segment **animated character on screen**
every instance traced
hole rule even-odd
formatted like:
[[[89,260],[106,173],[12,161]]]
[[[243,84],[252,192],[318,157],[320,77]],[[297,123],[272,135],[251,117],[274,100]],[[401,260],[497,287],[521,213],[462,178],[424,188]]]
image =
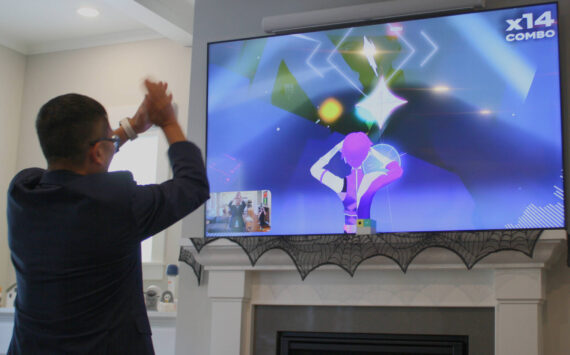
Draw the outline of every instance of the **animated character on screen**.
[[[314,163],[310,170],[312,176],[337,193],[344,206],[345,222],[344,233],[356,233],[356,225],[357,219],[369,219],[371,202],[375,194],[379,189],[402,176],[402,171],[399,154],[394,148],[386,144],[380,144],[373,146],[367,135],[361,132],[355,132],[348,135],[328,152]],[[324,168],[339,151],[347,164],[352,168],[349,175],[343,178],[339,177]]]

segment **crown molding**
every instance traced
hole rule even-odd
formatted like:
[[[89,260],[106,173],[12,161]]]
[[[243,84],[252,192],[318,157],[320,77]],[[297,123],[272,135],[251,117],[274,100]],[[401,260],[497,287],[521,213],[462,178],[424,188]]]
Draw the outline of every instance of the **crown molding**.
[[[66,40],[46,42],[30,45],[28,46],[26,52],[23,54],[32,55],[71,50],[82,49],[101,46],[140,41],[163,38],[163,36],[149,29],[144,29],[140,30],[136,30],[102,35]]]
[[[7,38],[0,33],[0,46],[2,46],[17,52],[24,55],[28,54],[28,49],[26,45],[20,41],[17,41],[11,40]]]

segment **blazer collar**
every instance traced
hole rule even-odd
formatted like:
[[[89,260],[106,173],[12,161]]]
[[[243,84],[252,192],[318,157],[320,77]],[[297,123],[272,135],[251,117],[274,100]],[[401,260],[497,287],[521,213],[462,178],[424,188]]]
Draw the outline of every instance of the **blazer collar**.
[[[40,184],[44,184],[59,185],[64,184],[82,177],[84,176],[68,170],[54,170],[52,171],[46,171],[40,180]]]

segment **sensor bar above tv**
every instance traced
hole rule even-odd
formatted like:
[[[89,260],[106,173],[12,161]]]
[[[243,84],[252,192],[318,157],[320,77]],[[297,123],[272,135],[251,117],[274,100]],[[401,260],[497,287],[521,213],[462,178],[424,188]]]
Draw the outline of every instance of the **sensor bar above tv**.
[[[485,6],[485,0],[392,0],[388,1],[318,10],[265,17],[262,20],[262,28],[267,33],[282,33],[300,30],[307,30],[328,27],[347,23],[362,22],[398,17],[433,13],[437,12],[481,8]]]

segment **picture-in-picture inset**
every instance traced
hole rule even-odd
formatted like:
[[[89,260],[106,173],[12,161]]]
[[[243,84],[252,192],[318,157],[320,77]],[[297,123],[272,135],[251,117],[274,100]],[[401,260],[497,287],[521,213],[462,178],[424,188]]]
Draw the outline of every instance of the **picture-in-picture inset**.
[[[219,235],[227,236],[228,234],[243,235],[254,235],[267,232],[271,230],[271,192],[268,190],[258,190],[254,191],[236,191],[212,193],[210,199],[206,204],[206,235],[212,237]]]

